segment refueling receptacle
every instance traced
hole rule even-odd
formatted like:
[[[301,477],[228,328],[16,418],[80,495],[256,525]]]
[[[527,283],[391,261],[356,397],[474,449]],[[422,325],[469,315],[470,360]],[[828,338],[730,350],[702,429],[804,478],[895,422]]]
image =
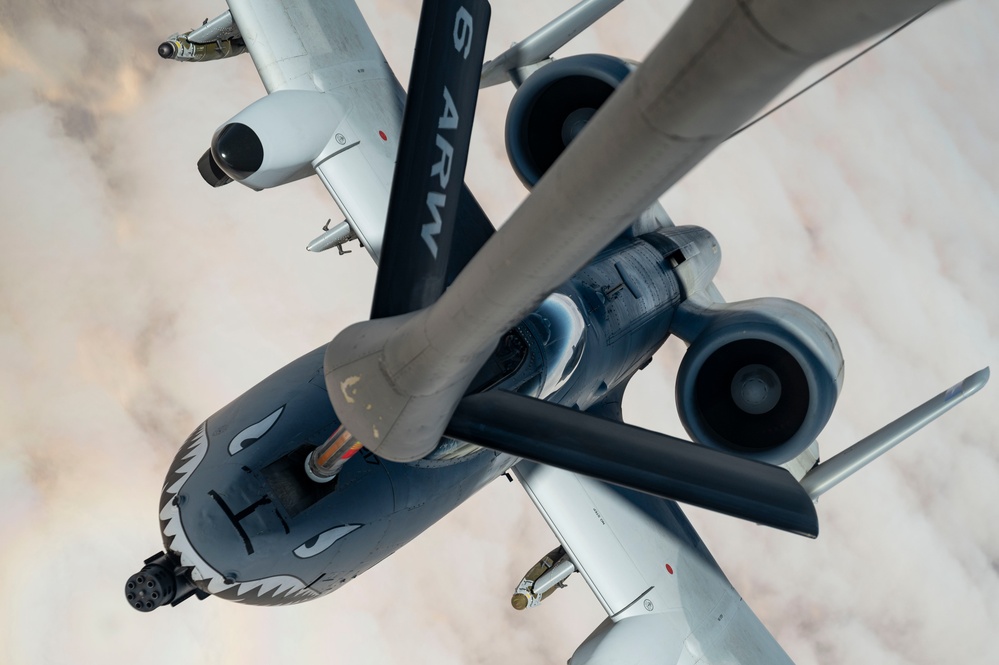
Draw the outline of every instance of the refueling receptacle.
[[[362,444],[341,424],[324,443],[309,454],[305,462],[305,472],[310,479],[318,483],[326,483],[332,481],[346,462],[362,448]]]

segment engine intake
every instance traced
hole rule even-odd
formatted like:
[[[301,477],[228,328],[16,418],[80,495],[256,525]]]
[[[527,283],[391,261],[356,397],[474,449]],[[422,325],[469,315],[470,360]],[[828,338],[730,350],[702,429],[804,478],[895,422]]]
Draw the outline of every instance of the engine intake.
[[[519,178],[529,189],[537,182],[634,67],[624,61],[607,55],[589,54],[563,58],[543,67],[529,77],[515,94],[508,112],[505,133],[508,156]]]
[[[843,360],[836,338],[826,323],[805,306],[784,299],[768,298],[701,308],[687,305],[678,313],[677,334],[691,343],[679,368],[676,385],[676,399],[681,421],[693,441],[764,462],[780,464],[793,459],[811,445],[828,421],[837,400],[843,376]]]

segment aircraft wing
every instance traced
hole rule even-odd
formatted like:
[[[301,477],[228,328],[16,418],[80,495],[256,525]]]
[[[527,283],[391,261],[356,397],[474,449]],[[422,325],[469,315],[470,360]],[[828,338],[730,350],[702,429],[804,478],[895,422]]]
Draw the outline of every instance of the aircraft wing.
[[[399,149],[406,96],[354,1],[348,0],[227,0],[230,10],[267,92],[295,91],[320,92],[332,99],[340,121],[334,131],[334,148],[325,150],[312,166],[344,216],[350,235],[337,226],[310,244],[309,249],[329,247],[357,237],[377,263],[380,258],[396,159]],[[458,206],[461,228],[447,272],[448,284],[493,233],[493,227],[466,186],[461,187]]]
[[[523,460],[512,469],[573,563],[609,616],[582,644],[570,660],[570,665],[611,662],[648,663],[719,663],[738,662],[747,665],[794,665],[785,652],[732,586],[676,503],[612,486],[585,476]]]
[[[335,95],[343,110],[343,118],[333,136],[341,147],[313,165],[322,182],[336,202],[351,230],[376,260],[380,252],[395,159],[402,122],[405,95],[355,3],[317,0],[226,0],[268,94],[284,90],[316,91]]]

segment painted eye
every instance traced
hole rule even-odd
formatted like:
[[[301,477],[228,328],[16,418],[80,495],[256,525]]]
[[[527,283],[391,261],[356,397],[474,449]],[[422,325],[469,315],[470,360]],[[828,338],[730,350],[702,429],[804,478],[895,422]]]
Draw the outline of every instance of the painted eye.
[[[317,555],[329,548],[337,541],[362,526],[359,524],[350,524],[333,528],[317,535],[311,538],[294,550],[294,554],[300,558],[309,558]]]
[[[285,407],[281,406],[267,417],[260,421],[246,428],[237,434],[232,440],[228,448],[230,455],[234,455],[250,446],[267,433],[279,418]]]

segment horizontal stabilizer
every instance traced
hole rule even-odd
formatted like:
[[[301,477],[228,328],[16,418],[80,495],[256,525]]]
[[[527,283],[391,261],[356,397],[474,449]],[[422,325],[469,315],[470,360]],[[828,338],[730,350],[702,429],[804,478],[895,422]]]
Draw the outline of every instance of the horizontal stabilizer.
[[[986,367],[889,424],[809,471],[801,481],[802,486],[813,500],[868,464],[965,399],[978,391],[987,383],[990,373]]]
[[[481,76],[480,87],[484,88],[510,81],[510,72],[543,61],[619,4],[623,0],[583,0],[523,40],[513,45],[506,51],[483,66]]]
[[[813,502],[789,473],[781,468],[745,459],[665,435],[603,419],[564,407],[500,390],[464,397],[446,429],[446,435],[505,453],[585,475],[620,486],[693,505],[810,537],[818,535],[818,522]]]

